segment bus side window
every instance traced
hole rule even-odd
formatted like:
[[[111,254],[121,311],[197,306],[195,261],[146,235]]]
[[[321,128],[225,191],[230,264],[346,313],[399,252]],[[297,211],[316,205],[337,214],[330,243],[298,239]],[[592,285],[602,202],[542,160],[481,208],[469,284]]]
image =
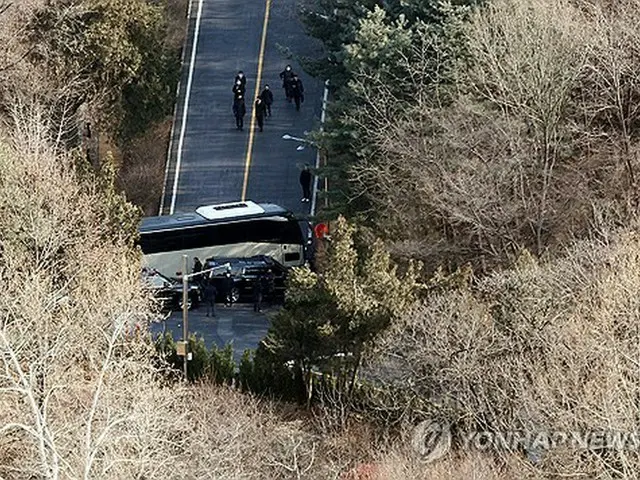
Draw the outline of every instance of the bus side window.
[[[142,250],[144,254],[151,254],[160,252],[181,250],[182,246],[181,238],[182,233],[178,231],[168,231],[166,232],[157,232],[141,235],[140,244]]]
[[[262,242],[266,243],[287,244],[301,244],[301,233],[296,221],[286,221],[262,220],[251,223],[248,230],[249,241],[258,243]]]
[[[182,240],[181,238],[182,249],[191,249],[200,248],[209,244],[208,240],[204,234],[207,227],[203,228],[193,228],[186,230],[182,231]]]
[[[217,245],[236,244],[248,241],[248,231],[250,223],[235,223],[223,224],[214,226],[212,234],[214,243]]]
[[[209,246],[238,244],[245,243],[266,243],[290,245],[304,245],[306,241],[297,221],[292,219],[287,221],[262,219],[244,222],[226,223],[141,234],[139,243],[144,254],[147,255],[160,252],[168,252],[201,248]]]
[[[246,236],[247,242],[259,243],[263,242],[268,243],[272,243],[277,240],[277,227],[276,222],[265,220],[259,220],[261,221],[249,222],[246,226]]]

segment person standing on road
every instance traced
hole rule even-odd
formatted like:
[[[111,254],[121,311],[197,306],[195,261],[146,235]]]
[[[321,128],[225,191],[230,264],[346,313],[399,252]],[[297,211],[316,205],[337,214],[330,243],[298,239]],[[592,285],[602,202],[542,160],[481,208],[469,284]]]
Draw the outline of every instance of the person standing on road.
[[[203,266],[201,262],[198,257],[195,257],[194,260],[194,264],[193,266],[192,273],[196,274],[201,272],[203,268]]]
[[[200,273],[202,270],[202,263],[198,257],[195,257],[193,260],[193,272],[191,273]]]
[[[232,275],[231,277],[231,273],[228,269],[224,276],[223,282],[225,301],[225,306],[231,307],[233,303],[233,291],[234,283]]]
[[[253,299],[254,303],[253,310],[254,312],[258,313],[262,311],[263,287],[263,279],[261,274],[254,279],[253,285]]]
[[[263,276],[262,281],[262,290],[263,298],[268,297],[269,305],[273,305],[274,301],[275,293],[275,275],[272,268],[269,268]]]
[[[265,104],[261,98],[257,98],[254,107],[254,112],[259,129],[261,133],[263,130],[264,122],[266,111]]]
[[[232,91],[234,95],[234,100],[238,98],[240,96],[244,96],[245,93],[245,89],[242,84],[240,80],[236,80],[236,81],[232,89]]]
[[[208,279],[204,288],[203,295],[203,299],[205,303],[206,307],[206,316],[216,317],[215,306],[215,302],[217,294],[217,290],[214,284],[212,279]]]
[[[233,106],[233,113],[235,117],[236,121],[236,126],[238,130],[243,130],[244,117],[246,113],[246,109],[243,95],[239,95],[234,101]]]
[[[282,85],[285,90],[285,95],[287,100],[291,103],[292,98],[290,88],[292,79],[294,75],[291,65],[286,65],[285,69],[279,74],[280,77],[283,81],[283,85]]]
[[[273,102],[273,95],[268,84],[266,84],[263,89],[259,96],[259,97],[264,103],[266,110],[266,116],[271,117],[271,106]]]
[[[303,169],[300,174],[299,180],[302,187],[303,192],[303,196],[301,200],[303,202],[309,202],[311,197],[311,189],[312,175],[308,165],[305,165]]]
[[[197,274],[201,272],[203,269],[203,265],[199,258],[195,256],[192,271],[193,274]],[[202,280],[201,275],[197,275],[194,280],[198,285],[202,286]]]
[[[242,89],[242,92],[243,96],[246,89],[246,77],[241,69],[237,74],[234,81],[237,84],[239,82]]]
[[[302,82],[295,73],[290,84],[290,89],[291,95],[295,102],[296,110],[300,111],[300,106],[304,101],[304,88]]]

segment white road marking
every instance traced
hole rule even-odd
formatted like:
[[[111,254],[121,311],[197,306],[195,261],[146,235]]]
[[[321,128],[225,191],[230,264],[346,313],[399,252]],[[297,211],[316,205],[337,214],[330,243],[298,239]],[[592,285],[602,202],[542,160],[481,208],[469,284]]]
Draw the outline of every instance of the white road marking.
[[[329,80],[326,80],[324,85],[324,91],[321,116],[320,122],[321,121],[320,131],[322,132],[326,118],[326,110],[328,102],[329,88]],[[310,215],[315,216],[318,187],[318,176],[314,175],[314,180],[312,196],[312,200],[310,210]],[[319,148],[317,148],[316,157],[316,161],[315,166],[317,170],[320,166],[320,161],[321,157]]]
[[[169,143],[167,151],[165,166],[165,171],[160,206],[158,212],[158,216],[163,215],[168,180],[174,141],[176,123],[174,119],[172,124]],[[182,48],[180,64],[181,72],[185,62],[185,57],[186,49]],[[190,23],[191,17],[191,8],[193,1],[189,0],[187,18],[187,22]],[[178,98],[181,90],[181,79],[179,79],[176,88],[176,99]],[[177,100],[174,105],[172,118],[177,118],[178,104]]]
[[[189,102],[195,65],[195,60],[200,27],[203,6],[204,0],[199,0],[196,22],[193,41],[188,77],[185,95],[185,100],[182,118],[182,121],[177,151],[177,155],[172,195],[169,214],[174,214],[177,193],[184,141],[188,112]]]

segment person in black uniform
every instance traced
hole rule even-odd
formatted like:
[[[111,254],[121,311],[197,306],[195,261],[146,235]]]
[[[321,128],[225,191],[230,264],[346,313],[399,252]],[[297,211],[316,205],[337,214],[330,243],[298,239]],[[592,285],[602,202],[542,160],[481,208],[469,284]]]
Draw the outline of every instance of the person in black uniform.
[[[303,190],[303,196],[301,200],[303,202],[309,202],[311,197],[311,187],[312,175],[308,165],[305,165],[303,169],[300,174],[299,180]]]
[[[237,74],[235,78],[235,83],[240,82],[243,92],[243,96],[246,89],[246,77],[241,69]]]
[[[270,268],[261,275],[261,279],[262,289],[261,287],[262,295],[262,300],[268,302],[269,306],[273,305],[275,298],[275,276],[271,268]]]
[[[202,271],[203,267],[202,263],[197,256],[196,258],[195,256],[193,266],[192,273],[199,273]]]
[[[223,281],[224,294],[225,302],[225,306],[231,307],[233,303],[233,291],[234,283],[233,278],[229,269],[225,274]]]
[[[234,100],[241,96],[244,96],[245,92],[245,89],[240,81],[241,80],[237,80],[234,85],[232,89],[232,91],[234,95]]]
[[[195,256],[192,271],[193,275],[194,274],[200,273],[203,269],[203,265],[199,258]],[[198,285],[202,286],[202,280],[203,280],[201,275],[199,275],[195,277],[195,281]]]
[[[263,275],[258,275],[253,282],[253,295],[254,305],[253,310],[257,313],[262,311],[263,287]]]
[[[205,303],[206,307],[206,316],[216,316],[215,307],[215,302],[217,294],[217,290],[212,280],[207,278],[203,291],[203,299]]]
[[[260,132],[263,132],[264,120],[266,112],[265,104],[261,98],[257,98],[254,107],[254,112],[259,129]]]
[[[241,96],[236,97],[233,104],[233,113],[235,117],[236,121],[236,126],[238,130],[242,130],[243,128],[244,117],[246,113],[246,108],[243,95],[239,95]]]
[[[259,97],[264,103],[266,110],[266,116],[270,117],[271,115],[271,106],[273,102],[273,94],[268,84],[266,84],[263,89],[259,96]]]
[[[291,81],[295,73],[292,70],[291,65],[287,65],[283,71],[279,75],[283,81],[283,85],[282,85],[285,90],[285,95],[287,99],[290,103],[293,98],[290,91]]]
[[[290,91],[291,95],[294,100],[296,106],[296,110],[300,110],[300,106],[303,101],[304,103],[304,88],[302,82],[295,73],[291,80],[290,85]]]

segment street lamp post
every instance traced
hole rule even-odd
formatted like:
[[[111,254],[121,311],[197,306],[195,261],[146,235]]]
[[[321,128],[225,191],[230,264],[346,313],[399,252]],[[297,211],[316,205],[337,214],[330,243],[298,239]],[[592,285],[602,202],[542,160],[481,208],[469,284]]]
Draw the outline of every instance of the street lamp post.
[[[323,132],[326,119],[326,114],[328,103],[330,79],[325,80],[321,117],[320,122],[320,131]],[[311,207],[311,215],[315,215],[317,194],[318,188],[318,177],[316,176],[314,180],[313,193],[313,201]],[[328,176],[324,177],[325,208],[328,208]],[[316,169],[320,168],[321,156],[319,148],[316,157]],[[324,159],[324,165],[326,168],[327,157],[325,152]]]
[[[300,143],[312,145],[312,146],[316,146],[318,145],[314,142],[305,138],[297,137],[293,136],[289,134],[284,134],[281,138],[285,140],[291,140],[296,141]]]

